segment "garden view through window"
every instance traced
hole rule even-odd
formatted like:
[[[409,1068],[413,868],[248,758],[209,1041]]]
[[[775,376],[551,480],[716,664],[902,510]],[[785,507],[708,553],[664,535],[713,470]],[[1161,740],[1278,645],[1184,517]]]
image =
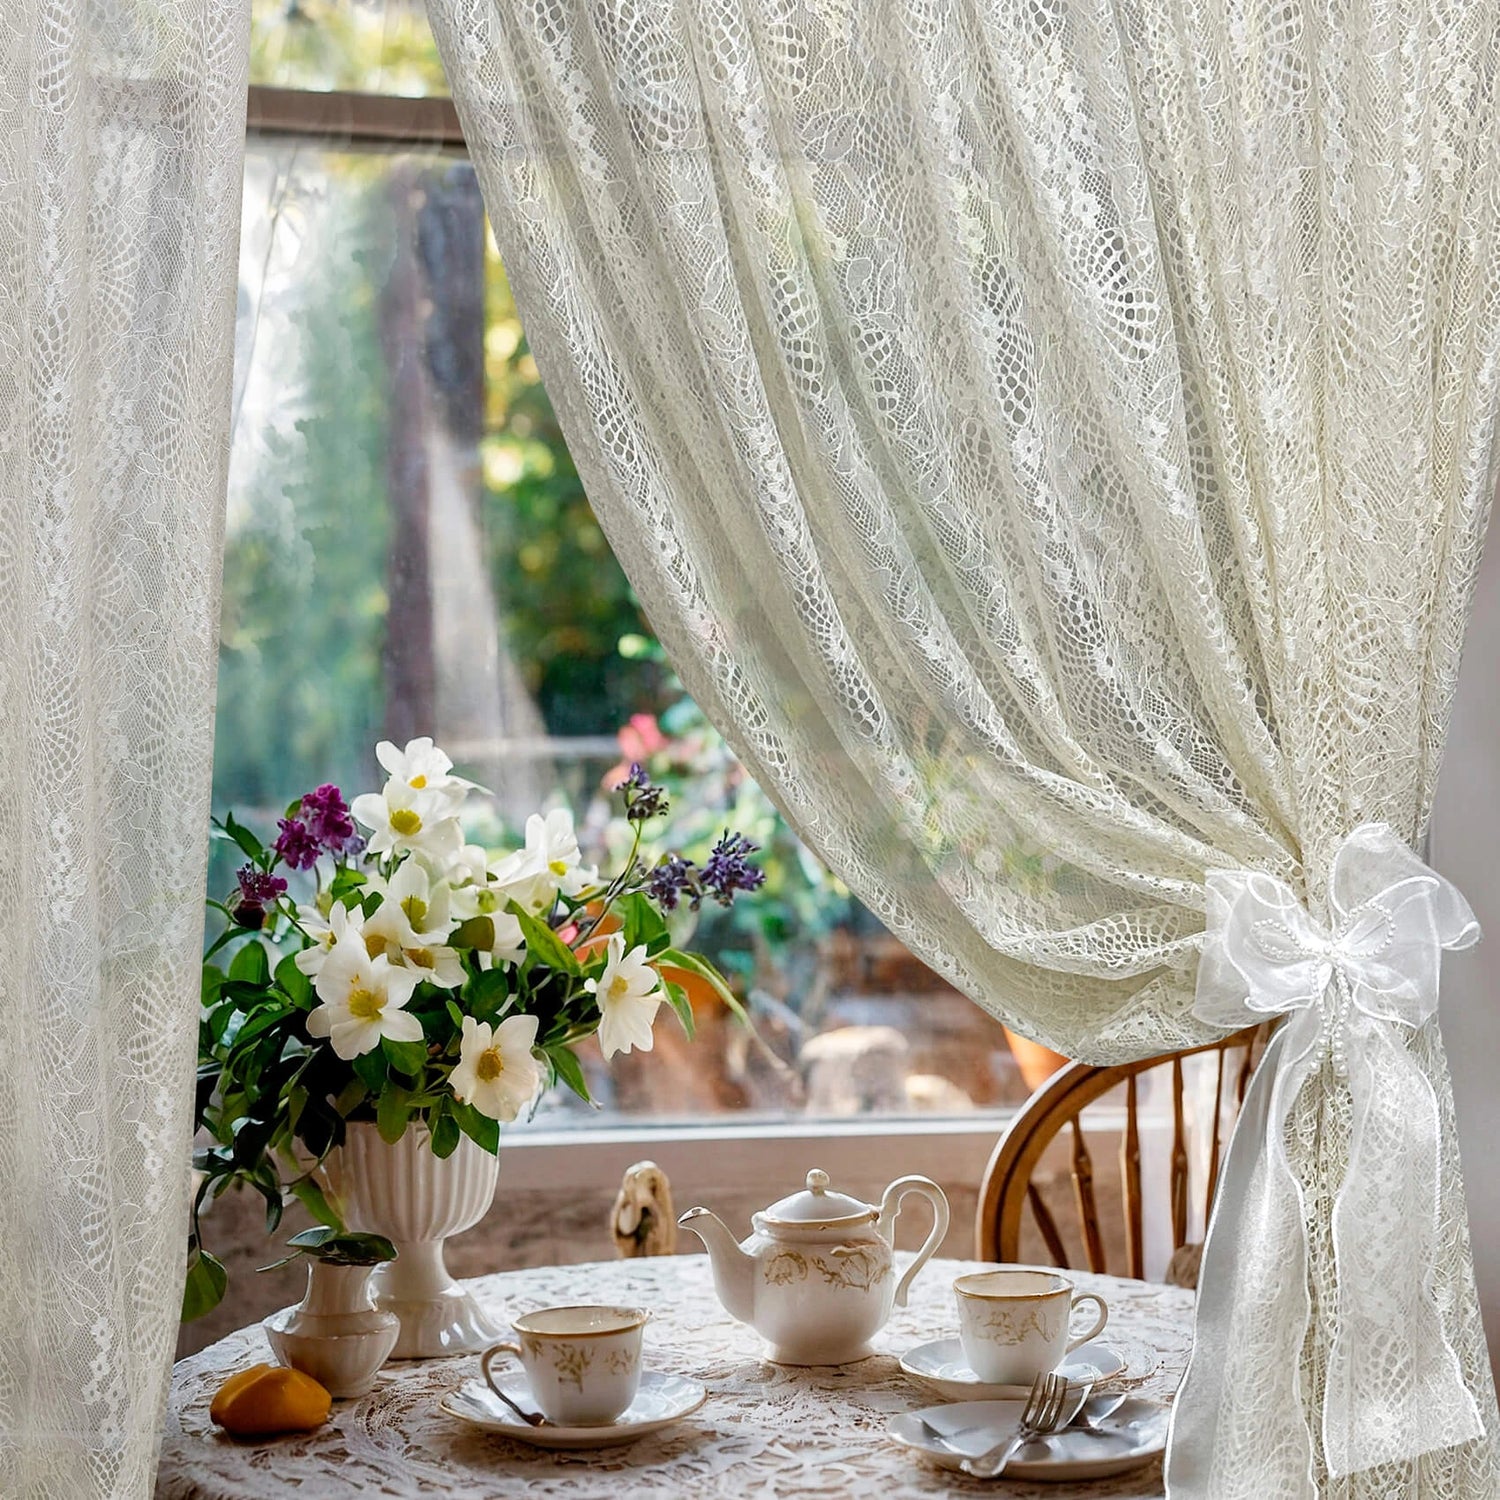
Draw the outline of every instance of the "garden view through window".
[[[912,958],[798,840],[678,683],[593,515],[525,339],[469,163],[461,151],[371,147],[327,137],[252,134],[247,148],[213,800],[270,833],[289,799],[329,778],[351,795],[381,785],[371,746],[430,733],[467,775],[491,791],[470,836],[498,850],[518,842],[527,814],[564,800],[574,811],[585,852],[617,863],[629,841],[608,791],[637,759],[670,793],[671,817],[652,827],[655,846],[701,859],[727,826],[760,844],[765,886],[727,911],[705,903],[690,938],[731,976],[755,1020],[751,1035],[705,995],[691,1043],[663,1010],[653,1053],[586,1062],[600,1114],[560,1088],[542,1100],[534,1125],[550,1128],[658,1118],[950,1114],[1021,1101],[1026,1093],[1001,1027]],[[253,81],[287,87],[432,94],[447,92],[420,11],[345,3],[271,8],[256,0]],[[233,882],[234,849],[218,845],[210,866],[210,893],[222,896]]]

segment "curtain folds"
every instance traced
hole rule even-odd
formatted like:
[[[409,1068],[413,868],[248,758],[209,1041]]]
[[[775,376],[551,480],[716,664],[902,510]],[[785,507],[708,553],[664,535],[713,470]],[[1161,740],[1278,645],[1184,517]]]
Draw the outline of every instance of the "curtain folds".
[[[1381,0],[914,0],[898,5],[845,0],[434,0],[433,23],[517,300],[593,505],[684,681],[811,844],[912,947],[1008,1024],[1073,1055],[1103,1062],[1205,1040],[1214,1031],[1192,1013],[1208,871],[1245,868],[1284,879],[1324,921],[1333,855],[1358,824],[1384,822],[1413,844],[1426,826],[1490,493],[1500,311],[1496,3],[1425,6]],[[1435,1021],[1403,1040],[1436,1095],[1442,1139],[1434,1300],[1491,1437],[1334,1479],[1318,1446],[1311,1485],[1341,1500],[1500,1494],[1495,1403],[1475,1303],[1445,1064]],[[1327,1058],[1291,1109],[1285,1143],[1306,1223],[1309,1322],[1298,1385],[1307,1423],[1316,1430],[1340,1290],[1328,1225],[1347,1161],[1351,1094]],[[1301,1496],[1296,1475],[1267,1485],[1252,1377],[1224,1431],[1214,1497]],[[1257,1274],[1275,1279],[1277,1242],[1262,1235]]]
[[[0,929],[7,934],[0,997],[0,1493],[21,1500],[146,1496],[150,1491],[175,1339],[183,1276],[225,480],[248,44],[248,7],[239,0],[168,0],[143,8],[74,0],[23,0],[0,7],[0,655]]]

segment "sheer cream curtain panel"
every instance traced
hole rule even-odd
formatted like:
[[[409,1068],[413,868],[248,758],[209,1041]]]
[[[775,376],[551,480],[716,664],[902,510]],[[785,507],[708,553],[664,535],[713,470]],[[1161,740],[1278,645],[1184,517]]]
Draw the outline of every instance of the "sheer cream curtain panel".
[[[87,0],[8,0],[0,6],[0,643],[0,826],[0,1185],[0,1493],[12,1500],[118,1500],[149,1496],[175,1340],[183,1277],[209,789],[248,46],[248,5],[239,0],[155,0],[150,6]]]
[[[1266,990],[1196,999],[1211,874],[1266,877],[1297,923],[1272,964],[1307,963],[1317,991],[1264,1072],[1253,1131],[1237,1146],[1246,1218],[1218,1241],[1218,1300],[1174,1435],[1172,1495],[1220,1500],[1451,1500],[1500,1494],[1494,1396],[1475,1301],[1447,1075],[1433,1009],[1440,945],[1469,940],[1459,900],[1409,855],[1427,819],[1489,497],[1497,357],[1496,4],[1331,0],[433,0],[434,27],[530,337],[594,504],[682,678],[805,836],[902,938],[1008,1024],[1074,1055],[1103,1062],[1207,1039],[1266,1000]],[[1359,923],[1394,921],[1394,889],[1425,893],[1399,910],[1430,993],[1387,1005]],[[1413,1187],[1353,1262],[1371,1198],[1349,1169],[1375,1155]],[[1368,1063],[1377,1053],[1414,1112],[1395,1116]],[[1340,1309],[1360,1316],[1360,1368],[1350,1371]],[[1240,910],[1208,937],[1230,960]]]

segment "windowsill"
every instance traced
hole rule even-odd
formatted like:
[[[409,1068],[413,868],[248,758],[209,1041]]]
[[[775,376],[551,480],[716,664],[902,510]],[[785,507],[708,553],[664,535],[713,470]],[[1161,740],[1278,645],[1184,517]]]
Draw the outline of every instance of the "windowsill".
[[[991,1152],[1015,1111],[1007,1110],[965,1116],[935,1118],[809,1119],[736,1123],[732,1120],[634,1123],[603,1128],[531,1129],[508,1133],[500,1153],[502,1190],[527,1191],[565,1186],[580,1191],[617,1186],[625,1169],[640,1159],[653,1159],[671,1179],[685,1184],[717,1179],[738,1184],[784,1184],[815,1165],[838,1181],[864,1178],[874,1170],[889,1176],[917,1173],[943,1181],[979,1182]]]

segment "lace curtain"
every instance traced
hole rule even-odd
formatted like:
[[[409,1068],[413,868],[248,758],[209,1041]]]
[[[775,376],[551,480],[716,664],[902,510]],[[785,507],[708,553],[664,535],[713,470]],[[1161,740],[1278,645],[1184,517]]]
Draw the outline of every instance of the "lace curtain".
[[[810,0],[435,0],[433,23],[522,314],[593,503],[682,678],[807,839],[912,947],[1008,1024],[1073,1055],[1102,1062],[1192,1044],[1215,1033],[1191,1014],[1209,870],[1244,869],[1279,877],[1322,919],[1334,853],[1357,824],[1383,821],[1414,843],[1428,815],[1489,496],[1497,359],[1497,6],[1364,0]],[[1333,1058],[1317,1061],[1285,1128],[1307,1242],[1308,1325],[1289,1331],[1312,1472],[1276,1455],[1282,1412],[1262,1395],[1255,1358],[1226,1393],[1213,1484],[1180,1492],[1225,1497],[1490,1497],[1500,1492],[1495,1403],[1475,1299],[1446,1068],[1433,1020],[1402,1042],[1435,1095],[1441,1142],[1432,1297],[1490,1437],[1335,1476],[1318,1429],[1340,1292],[1328,1223],[1350,1154],[1351,1093]],[[1407,1379],[1395,1353],[1372,1346],[1361,1380],[1371,1412]],[[1245,1250],[1268,1283],[1283,1273],[1279,1241],[1263,1229]],[[1443,1438],[1435,1426],[1402,1435],[1412,1453]]]
[[[0,1493],[14,1500],[141,1496],[150,1493],[182,1290],[213,713],[220,542],[227,450],[249,8],[236,0],[163,0],[146,8],[83,0],[10,0],[0,7],[0,722],[0,925],[6,944],[0,990]]]

